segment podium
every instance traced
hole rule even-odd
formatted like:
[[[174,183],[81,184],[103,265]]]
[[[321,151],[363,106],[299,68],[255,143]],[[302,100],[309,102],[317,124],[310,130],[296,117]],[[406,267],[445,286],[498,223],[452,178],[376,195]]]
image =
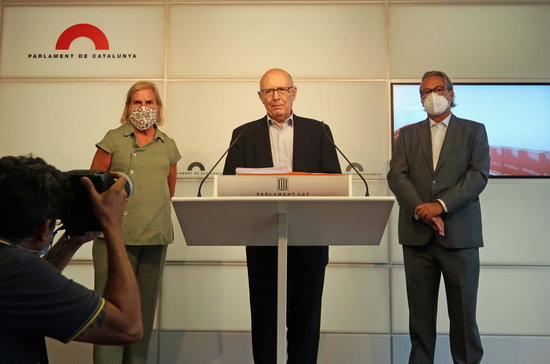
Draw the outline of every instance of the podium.
[[[277,329],[277,364],[286,364],[286,294],[287,280],[286,273],[288,245],[379,245],[386,226],[395,198],[389,196],[375,197],[327,196],[263,196],[240,196],[172,198],[173,206],[187,244],[191,246],[278,246]]]

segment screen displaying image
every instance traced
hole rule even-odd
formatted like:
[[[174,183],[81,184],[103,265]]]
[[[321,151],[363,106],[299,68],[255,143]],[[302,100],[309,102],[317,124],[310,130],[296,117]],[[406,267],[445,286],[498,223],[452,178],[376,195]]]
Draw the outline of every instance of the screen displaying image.
[[[451,110],[456,116],[480,122],[485,125],[489,140],[491,160],[490,176],[507,177],[511,176],[522,177],[550,177],[550,84],[454,84],[455,100],[456,106]],[[392,84],[392,117],[394,136],[398,134],[399,129],[406,125],[425,120],[427,115],[420,103],[419,84]]]

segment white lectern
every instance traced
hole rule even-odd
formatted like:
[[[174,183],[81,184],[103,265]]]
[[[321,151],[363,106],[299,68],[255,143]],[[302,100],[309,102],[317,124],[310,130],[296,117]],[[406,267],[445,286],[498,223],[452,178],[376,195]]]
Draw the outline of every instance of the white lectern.
[[[187,245],[259,245],[278,245],[277,364],[286,364],[286,285],[287,245],[378,245],[385,229],[394,201],[394,197],[380,197],[280,196],[253,196],[235,197],[213,197],[173,198],[173,205]]]

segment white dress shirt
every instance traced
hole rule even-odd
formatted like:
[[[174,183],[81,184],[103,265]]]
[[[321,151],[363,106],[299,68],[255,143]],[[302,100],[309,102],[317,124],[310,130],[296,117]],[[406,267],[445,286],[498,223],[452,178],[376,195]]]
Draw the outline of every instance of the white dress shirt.
[[[449,116],[439,123],[437,123],[430,119],[431,133],[432,148],[433,166],[434,171],[437,166],[439,159],[442,145],[444,141],[448,125],[450,120],[451,114]]]
[[[432,149],[433,165],[433,169],[435,170],[440,157],[441,148],[444,141],[451,116],[451,114],[441,122],[437,123],[430,119],[431,133]],[[438,200],[441,204],[446,212],[448,211],[447,207],[443,200],[439,199]]]
[[[273,167],[281,167],[285,168],[287,172],[292,172],[292,157],[294,137],[294,131],[293,114],[290,118],[280,125],[268,116],[267,119],[267,124],[269,128],[269,139],[271,143],[271,154],[273,157]]]
[[[293,127],[293,114],[291,117],[279,126],[279,124],[268,116],[267,118],[273,162],[273,167],[283,167],[288,172],[292,172],[293,168],[293,136],[294,132]]]

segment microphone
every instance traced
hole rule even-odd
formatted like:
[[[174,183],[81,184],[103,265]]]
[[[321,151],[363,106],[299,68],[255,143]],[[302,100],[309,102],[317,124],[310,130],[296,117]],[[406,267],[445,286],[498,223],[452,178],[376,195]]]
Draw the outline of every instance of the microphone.
[[[201,190],[202,186],[214,169],[220,162],[234,145],[239,139],[243,134],[245,130],[245,128],[243,128],[236,138],[232,141],[230,145],[227,149],[213,166],[208,172],[204,178],[202,179],[198,189],[197,197],[202,197],[201,192]]]
[[[321,121],[323,131],[326,137],[331,143],[335,148],[343,157],[358,175],[362,180],[365,186],[365,196],[369,196],[369,191],[367,182],[354,165],[344,154],[338,147],[334,142],[327,132],[326,127],[324,121]]]

